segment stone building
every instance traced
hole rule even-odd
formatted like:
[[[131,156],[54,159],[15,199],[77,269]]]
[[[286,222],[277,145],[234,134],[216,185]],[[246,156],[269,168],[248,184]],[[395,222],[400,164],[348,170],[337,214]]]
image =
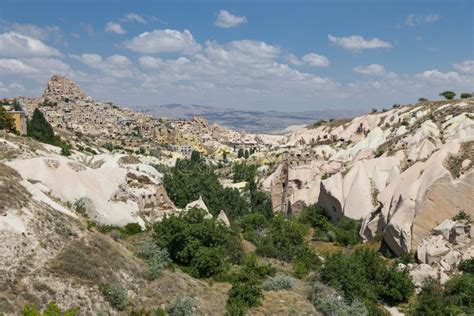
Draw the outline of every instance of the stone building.
[[[15,128],[17,132],[21,135],[26,135],[27,133],[27,122],[26,113],[23,111],[13,111],[9,113],[11,113],[15,121]]]

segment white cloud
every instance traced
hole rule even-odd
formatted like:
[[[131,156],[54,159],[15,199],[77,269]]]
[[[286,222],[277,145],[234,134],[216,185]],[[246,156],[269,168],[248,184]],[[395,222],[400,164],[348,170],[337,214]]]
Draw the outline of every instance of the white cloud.
[[[30,74],[36,72],[36,71],[37,70],[32,67],[27,65],[20,60],[19,59],[7,58],[0,58],[0,73],[5,74]]]
[[[303,63],[297,56],[291,53],[289,53],[286,57],[287,62],[292,65],[301,66]]]
[[[148,23],[147,22],[147,20],[142,16],[138,14],[134,13],[128,13],[120,20],[123,22],[134,22],[144,24]]]
[[[47,40],[51,39],[55,41],[61,41],[63,38],[60,28],[57,26],[49,26],[41,27],[36,25],[30,24],[13,23],[8,26],[10,31],[40,40]]]
[[[158,29],[150,32],[144,32],[130,40],[124,42],[124,46],[130,50],[141,53],[149,54],[166,53],[179,53],[192,54],[197,52],[202,48],[194,39],[190,31],[186,30],[182,32],[177,30],[165,29],[164,30]]]
[[[467,60],[460,63],[454,64],[453,67],[457,70],[466,73],[474,73],[474,60]]]
[[[210,41],[206,42],[206,52],[209,58],[211,58],[216,61],[238,63],[252,63],[259,62],[263,60],[272,60],[279,56],[280,50],[278,47],[270,45],[264,42],[251,40],[239,40],[237,41],[232,41],[222,45],[214,41]]]
[[[416,26],[422,24],[429,24],[434,23],[440,20],[441,16],[437,14],[424,15],[420,15],[410,14],[406,17],[404,22],[405,26]]]
[[[81,55],[72,55],[71,57],[94,69],[99,70],[106,75],[113,78],[131,78],[136,76],[136,71],[133,67],[132,63],[127,57],[120,55],[114,55],[104,58],[97,54],[85,53]]]
[[[371,65],[363,66],[357,66],[353,68],[353,71],[364,75],[373,76],[383,77],[394,78],[398,76],[396,74],[392,72],[388,72],[383,65],[377,64],[369,64]]]
[[[427,70],[417,75],[419,78],[426,79],[433,81],[447,81],[445,82],[452,81],[459,81],[461,80],[461,76],[456,72],[448,72],[444,73],[436,69],[431,69],[433,70]]]
[[[316,67],[326,67],[330,65],[330,63],[329,59],[322,55],[321,55],[314,53],[310,53],[303,56],[302,60],[308,64],[308,65]]]
[[[119,23],[109,22],[106,25],[105,30],[106,32],[110,32],[118,34],[125,34],[126,32]]]
[[[391,48],[392,47],[391,43],[377,38],[369,39],[371,40],[365,39],[361,36],[356,35],[345,37],[337,37],[329,34],[328,37],[329,42],[337,46],[339,46],[347,50],[355,51],[360,51],[366,49]]]
[[[48,46],[41,41],[30,37],[13,32],[9,32],[0,34],[0,56],[11,57],[40,57],[61,56],[60,52],[56,49]]]
[[[220,10],[218,14],[217,18],[215,22],[215,25],[222,28],[231,28],[239,26],[239,25],[247,22],[247,18],[244,16],[237,16],[230,13],[229,11],[225,10]]]

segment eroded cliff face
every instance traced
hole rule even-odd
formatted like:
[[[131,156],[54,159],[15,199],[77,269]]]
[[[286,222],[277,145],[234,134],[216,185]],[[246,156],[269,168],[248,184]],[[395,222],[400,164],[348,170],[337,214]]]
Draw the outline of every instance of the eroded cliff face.
[[[324,209],[335,224],[344,216],[364,221],[360,236],[367,240],[382,234],[389,247],[397,254],[414,250],[436,225],[462,210],[474,217],[474,200],[472,163],[474,159],[474,100],[458,100],[447,102],[423,102],[413,106],[397,108],[383,113],[367,115],[352,119],[321,123],[301,130],[287,136],[287,146],[292,164],[284,160],[270,177],[274,211],[285,211],[289,208],[299,210],[301,206],[315,204]]]

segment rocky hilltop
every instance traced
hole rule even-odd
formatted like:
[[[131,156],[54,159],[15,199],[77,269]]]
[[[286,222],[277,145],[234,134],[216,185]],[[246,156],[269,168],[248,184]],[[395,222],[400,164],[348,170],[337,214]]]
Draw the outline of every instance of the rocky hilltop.
[[[46,88],[43,93],[42,98],[48,100],[55,102],[66,100],[81,100],[92,101],[92,99],[88,96],[71,80],[63,76],[55,75],[48,81]]]
[[[383,112],[366,115],[347,120],[336,120],[328,122],[320,122],[286,136],[287,151],[277,169],[265,182],[267,190],[271,191],[274,211],[297,212],[304,206],[316,204],[325,210],[336,224],[343,216],[363,221],[361,234],[367,241],[382,236],[390,249],[398,255],[416,251],[424,237],[428,237],[433,229],[444,220],[451,218],[462,210],[474,217],[474,100],[456,100],[454,101],[424,102]]]

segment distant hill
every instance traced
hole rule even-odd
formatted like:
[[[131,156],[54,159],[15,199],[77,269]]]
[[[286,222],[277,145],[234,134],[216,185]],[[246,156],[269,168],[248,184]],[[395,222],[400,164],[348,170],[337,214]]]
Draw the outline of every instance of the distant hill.
[[[320,119],[351,117],[360,113],[349,110],[337,110],[327,109],[314,111],[296,112],[264,111],[251,111],[239,110],[231,108],[218,108],[210,106],[190,104],[166,104],[162,105],[138,107],[135,110],[144,111],[156,117],[176,118],[183,119],[189,119],[195,116],[202,116],[208,119],[209,122],[218,124],[233,129],[254,132],[280,133],[289,127],[295,125],[306,125]]]

